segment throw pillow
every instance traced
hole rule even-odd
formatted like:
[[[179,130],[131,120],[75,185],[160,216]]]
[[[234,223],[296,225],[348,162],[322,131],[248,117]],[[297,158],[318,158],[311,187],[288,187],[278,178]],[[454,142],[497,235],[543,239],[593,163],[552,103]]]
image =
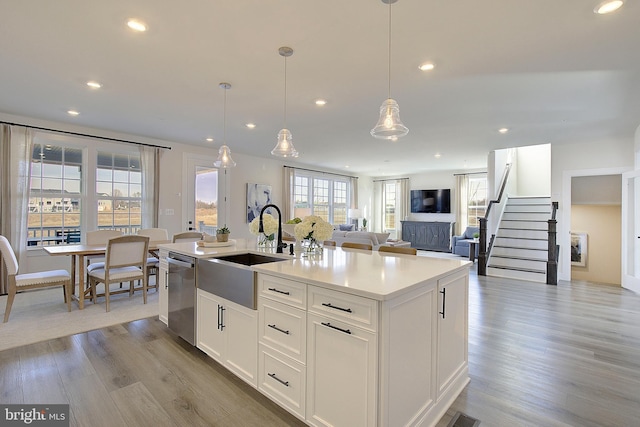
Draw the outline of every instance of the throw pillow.
[[[353,231],[354,229],[354,225],[352,224],[340,224],[339,226],[339,230],[342,231]]]
[[[375,234],[378,241],[378,244],[382,244],[386,242],[390,234],[391,233],[373,233]]]

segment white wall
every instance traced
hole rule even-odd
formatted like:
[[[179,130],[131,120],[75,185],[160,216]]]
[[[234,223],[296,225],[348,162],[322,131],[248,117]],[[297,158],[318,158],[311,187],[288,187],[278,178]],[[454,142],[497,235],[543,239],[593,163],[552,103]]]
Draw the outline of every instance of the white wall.
[[[551,191],[551,148],[550,144],[544,144],[517,148],[516,152],[517,162],[517,187],[516,194],[521,197],[534,196],[549,196]]]

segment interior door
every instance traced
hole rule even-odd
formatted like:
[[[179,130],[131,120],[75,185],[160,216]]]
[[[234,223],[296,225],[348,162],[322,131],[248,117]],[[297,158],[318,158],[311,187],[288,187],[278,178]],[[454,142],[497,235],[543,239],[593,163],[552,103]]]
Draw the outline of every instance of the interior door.
[[[622,286],[635,292],[640,294],[640,220],[637,215],[640,214],[640,171],[623,172],[622,201]]]
[[[205,232],[209,234],[215,234],[217,226],[220,222],[219,214],[223,214],[218,196],[219,171],[212,166],[216,158],[200,155],[187,155],[185,159],[183,185],[183,209],[182,216],[184,223],[183,230]]]

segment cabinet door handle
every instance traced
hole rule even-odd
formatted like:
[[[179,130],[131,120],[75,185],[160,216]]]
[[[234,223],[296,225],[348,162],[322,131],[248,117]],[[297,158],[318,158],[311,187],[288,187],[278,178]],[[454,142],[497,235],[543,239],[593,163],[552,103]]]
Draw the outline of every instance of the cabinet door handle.
[[[352,313],[352,310],[349,308],[344,308],[337,306],[335,306],[330,303],[322,303],[323,306],[334,309],[339,310],[350,313]]]
[[[165,273],[165,289],[168,289],[168,284],[169,282],[168,280],[169,274],[167,270]]]
[[[443,319],[445,318],[445,310],[446,304],[445,306],[446,294],[446,288],[443,288],[440,292],[442,295],[442,311],[438,313],[441,314]]]
[[[278,378],[275,373],[268,373],[268,377],[269,376],[282,384],[287,387],[289,387],[289,383],[288,381],[284,381]]]
[[[286,291],[282,291],[275,288],[268,288],[269,291],[271,291],[286,295],[290,295],[290,292]]]
[[[278,331],[284,334],[290,335],[290,331],[288,330],[284,330],[278,327],[274,324],[268,324],[268,328],[269,327]]]
[[[339,331],[344,333],[351,334],[351,331],[348,329],[343,329],[333,325],[327,322],[328,323],[321,322],[321,324],[325,326]]]
[[[224,328],[225,327],[224,322],[224,313],[225,309],[222,305],[218,304],[218,329],[222,331]]]

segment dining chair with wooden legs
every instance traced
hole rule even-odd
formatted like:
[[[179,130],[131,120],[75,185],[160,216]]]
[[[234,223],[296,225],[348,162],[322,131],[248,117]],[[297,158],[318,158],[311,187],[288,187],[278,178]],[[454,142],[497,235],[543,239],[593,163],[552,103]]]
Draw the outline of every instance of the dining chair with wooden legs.
[[[202,240],[203,236],[203,234],[199,232],[195,232],[189,231],[187,232],[183,232],[174,234],[172,238],[172,242],[174,243],[187,242],[192,242]]]
[[[148,236],[151,242],[169,242],[168,231],[163,228],[148,228],[146,229],[140,229],[137,234],[143,236]],[[155,275],[155,280],[154,288],[157,292],[158,288],[158,282],[159,260],[159,256],[149,256],[147,259],[147,281],[150,275]],[[158,252],[153,250],[150,252]]]
[[[379,252],[382,252],[395,253],[413,255],[417,255],[417,250],[416,248],[406,247],[398,247],[382,245],[378,249]]]
[[[143,300],[147,304],[147,295],[148,285],[146,267],[148,255],[149,237],[136,235],[126,235],[113,238],[108,240],[105,256],[105,264],[104,269],[96,269],[89,273],[89,281],[91,288],[91,296],[95,304],[99,296],[96,292],[97,283],[104,283],[105,293],[106,312],[110,312],[110,295],[126,292],[131,296],[134,291],[134,282],[140,280],[142,284]],[[113,283],[121,283],[126,281],[130,282],[129,290],[121,289],[112,292],[109,286]]]
[[[323,243],[323,244],[325,247],[330,246],[334,247],[336,246],[336,242],[331,240],[325,240]]]
[[[64,301],[67,305],[67,310],[71,312],[71,275],[65,270],[52,270],[34,273],[18,274],[19,268],[16,256],[9,242],[5,237],[0,235],[0,251],[5,263],[8,280],[7,293],[7,300],[3,323],[8,322],[9,317],[14,299],[18,290],[20,291],[47,287],[62,286],[63,290]]]
[[[372,250],[373,248],[371,244],[360,243],[350,242],[345,242],[341,244],[342,249],[343,248],[359,249],[366,250]]]

